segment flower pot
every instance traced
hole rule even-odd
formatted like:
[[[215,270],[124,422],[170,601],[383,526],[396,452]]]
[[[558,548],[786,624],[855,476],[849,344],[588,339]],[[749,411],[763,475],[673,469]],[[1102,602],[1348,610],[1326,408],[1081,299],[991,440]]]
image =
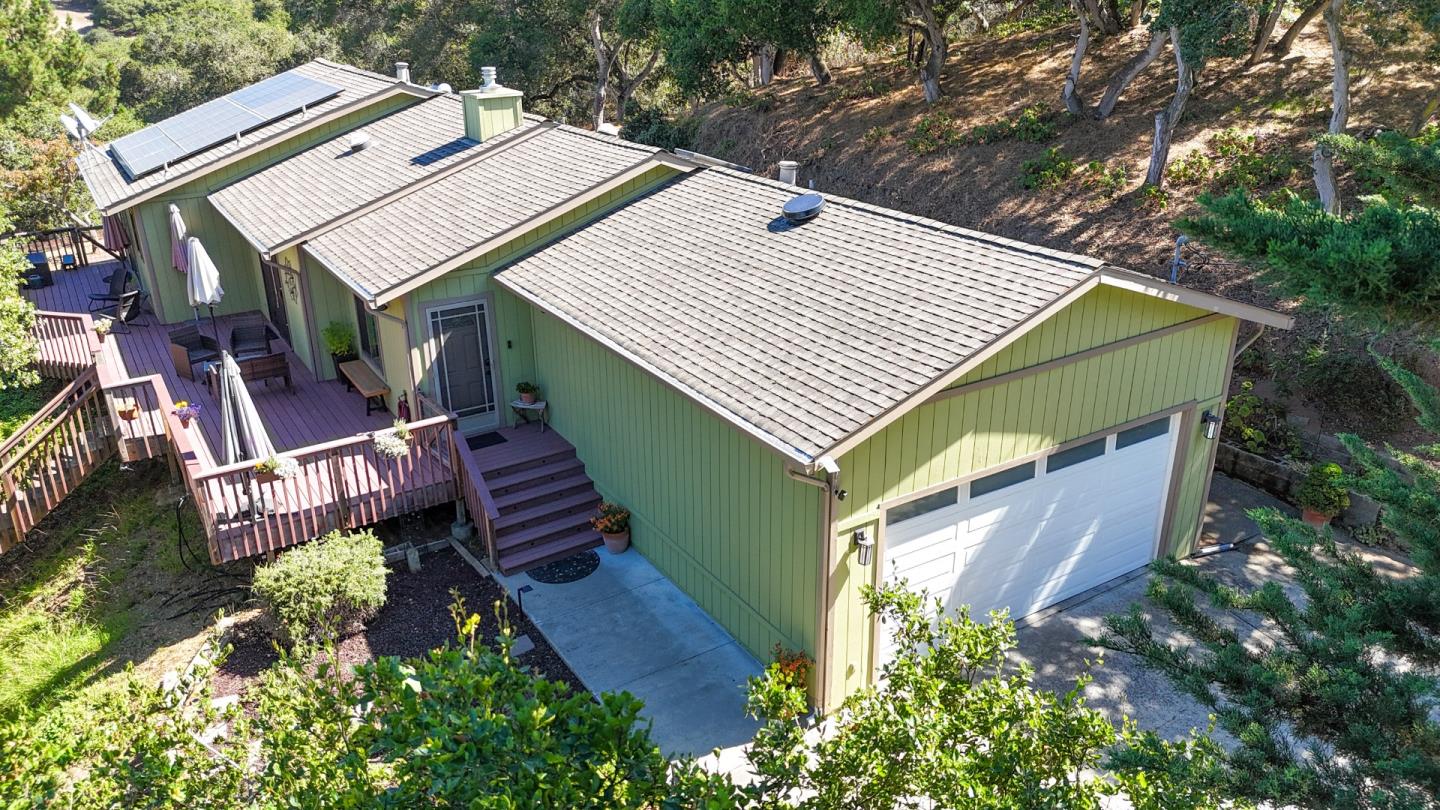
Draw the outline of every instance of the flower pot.
[[[280,476],[274,472],[264,471],[256,471],[256,480],[260,483],[271,483],[280,480]]]
[[[618,554],[623,553],[628,549],[630,542],[630,533],[628,530],[620,533],[601,533],[607,551],[612,554]]]
[[[334,370],[337,380],[343,384],[345,381],[340,371],[340,364],[358,359],[358,354],[352,352],[345,354],[331,354]]]
[[[138,406],[136,407],[122,408],[117,411],[119,417],[125,421],[133,421],[138,418],[139,410]]]
[[[532,392],[530,393],[521,393],[520,396],[522,403],[527,404],[533,404],[536,400],[536,394]]]
[[[1303,522],[1317,529],[1322,529],[1330,523],[1333,517],[1313,510],[1307,507],[1302,508],[1302,518]]]

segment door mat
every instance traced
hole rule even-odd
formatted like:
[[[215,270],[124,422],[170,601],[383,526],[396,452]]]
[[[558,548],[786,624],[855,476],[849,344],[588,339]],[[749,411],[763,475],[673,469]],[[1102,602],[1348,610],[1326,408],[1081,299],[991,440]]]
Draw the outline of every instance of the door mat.
[[[489,432],[469,437],[467,439],[467,444],[471,450],[476,450],[500,444],[508,441],[503,435],[498,432]]]
[[[577,581],[591,574],[598,568],[600,561],[598,554],[593,549],[581,552],[566,558],[530,569],[525,573],[533,580],[546,584],[563,584]]]

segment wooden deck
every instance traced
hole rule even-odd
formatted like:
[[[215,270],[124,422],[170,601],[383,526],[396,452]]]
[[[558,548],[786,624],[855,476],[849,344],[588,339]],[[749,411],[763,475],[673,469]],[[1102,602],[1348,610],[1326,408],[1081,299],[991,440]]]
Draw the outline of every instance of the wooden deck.
[[[288,451],[390,426],[394,418],[385,413],[366,414],[365,399],[356,392],[347,392],[343,383],[336,381],[317,381],[306,364],[280,339],[271,345],[286,352],[295,387],[288,391],[280,380],[250,383],[249,390],[277,450]],[[184,324],[161,325],[149,312],[129,325],[129,334],[113,334],[105,340],[106,351],[117,352],[130,378],[159,373],[174,397],[202,404],[198,431],[205,441],[199,443],[212,465],[223,462],[217,455],[221,439],[218,401],[204,384],[197,366],[193,382],[178,375],[169,353],[168,331]],[[102,279],[117,270],[118,263],[109,260],[70,272],[53,271],[55,285],[23,293],[41,310],[82,313],[88,311],[88,294],[107,290]],[[223,316],[218,319],[219,343],[228,347],[231,328],[239,316]],[[214,330],[208,317],[202,313],[201,332],[214,337]]]

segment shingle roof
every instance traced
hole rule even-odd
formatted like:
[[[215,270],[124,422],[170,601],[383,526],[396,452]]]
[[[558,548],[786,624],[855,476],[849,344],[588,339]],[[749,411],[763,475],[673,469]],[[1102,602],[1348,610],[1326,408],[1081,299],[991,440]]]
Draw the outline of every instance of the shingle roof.
[[[565,126],[557,126],[522,140],[452,174],[428,184],[306,242],[303,249],[372,298],[403,283],[631,167],[647,159],[658,150]]]
[[[483,151],[480,143],[465,136],[462,106],[458,96],[446,94],[404,108],[356,130],[351,130],[215,192],[208,198],[226,217],[262,249],[269,252],[320,226]],[[489,149],[539,125],[543,118],[528,115],[523,125],[488,142],[483,149]],[[370,135],[370,144],[360,151],[350,150],[349,139],[358,131]]]
[[[780,215],[782,204],[797,193],[795,187],[712,167],[673,181],[497,272],[499,283],[620,351],[795,457],[811,460],[912,395],[1100,269],[1101,261],[1004,239],[836,197],[828,197],[822,215],[805,225],[791,226]]]
[[[176,180],[234,153],[249,148],[260,141],[282,133],[320,115],[397,84],[397,79],[324,60],[315,60],[288,71],[326,82],[342,88],[337,96],[310,107],[303,113],[295,113],[272,122],[243,136],[238,144],[232,139],[172,164],[168,171],[157,171],[131,181],[110,154],[108,147],[84,150],[77,158],[78,168],[90,191],[98,208],[105,212],[137,195]]]

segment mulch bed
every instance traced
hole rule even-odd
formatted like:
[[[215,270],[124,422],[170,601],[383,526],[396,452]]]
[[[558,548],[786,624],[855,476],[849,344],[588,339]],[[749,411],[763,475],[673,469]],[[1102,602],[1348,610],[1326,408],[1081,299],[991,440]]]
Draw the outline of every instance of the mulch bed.
[[[586,691],[582,683],[496,582],[477,573],[452,548],[422,556],[420,572],[410,573],[402,562],[392,569],[387,581],[387,605],[363,629],[340,640],[337,650],[342,661],[352,665],[369,662],[380,656],[416,657],[432,649],[456,642],[457,632],[449,609],[454,601],[453,591],[463,598],[466,612],[480,615],[480,635],[489,643],[498,636],[499,620],[496,615],[496,602],[504,598],[509,621],[516,635],[527,635],[536,647],[518,660],[547,679],[565,682],[578,692]],[[229,639],[234,648],[212,680],[215,696],[241,693],[258,680],[259,674],[279,659],[271,637],[258,618],[233,627]]]

